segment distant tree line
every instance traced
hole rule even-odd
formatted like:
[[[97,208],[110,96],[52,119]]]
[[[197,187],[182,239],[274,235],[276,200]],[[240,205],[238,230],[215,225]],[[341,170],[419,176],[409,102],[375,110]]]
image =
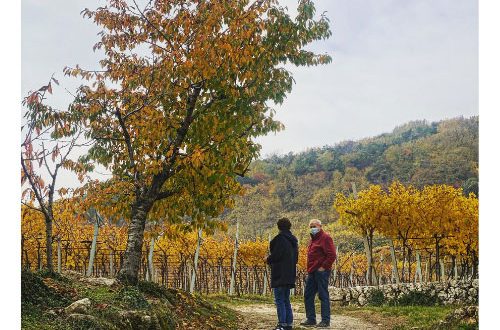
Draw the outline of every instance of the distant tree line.
[[[346,141],[330,146],[319,148],[312,148],[300,153],[289,153],[281,156],[275,155],[252,162],[248,175],[238,179],[246,188],[246,194],[238,199],[234,209],[225,213],[222,218],[235,220],[237,218],[243,223],[249,237],[261,235],[273,228],[276,217],[286,215],[299,223],[310,217],[320,217],[328,223],[336,220],[339,216],[332,207],[336,193],[349,194],[353,181],[359,190],[366,189],[371,183],[387,187],[394,181],[412,185],[419,189],[431,184],[445,184],[462,189],[465,196],[472,192],[478,197],[478,132],[479,116],[468,118],[461,117],[430,123],[424,120],[410,122],[395,128],[392,132],[356,141]]]

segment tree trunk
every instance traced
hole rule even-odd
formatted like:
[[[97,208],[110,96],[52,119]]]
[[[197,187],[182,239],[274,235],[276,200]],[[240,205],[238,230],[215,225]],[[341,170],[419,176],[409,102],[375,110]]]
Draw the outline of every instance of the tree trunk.
[[[52,257],[53,253],[52,244],[52,219],[46,219],[46,257],[47,267],[48,271],[52,272],[53,270],[53,262]]]
[[[352,262],[351,266],[349,278],[350,284],[350,286],[354,286],[353,279],[354,268],[354,264]]]
[[[428,266],[428,270],[429,268],[427,280],[428,282],[432,282],[432,274],[433,270],[432,265],[432,253],[429,253],[428,264],[427,262]]]
[[[435,235],[435,245],[436,253],[435,260],[436,280],[439,281],[441,280],[440,261],[439,248],[439,240],[437,237],[437,235]]]
[[[336,255],[337,257],[335,261],[333,272],[333,286],[336,286],[337,274],[338,263],[339,249],[337,245],[336,248]]]
[[[406,281],[406,262],[407,258],[406,253],[405,241],[403,239],[402,244],[402,267],[401,276],[401,280],[404,284]]]
[[[416,253],[416,272],[415,277],[416,281],[418,277],[419,284],[420,283],[422,283],[422,276],[421,265],[420,254],[418,250]]]
[[[373,280],[372,251],[372,245],[370,242],[370,237],[368,233],[366,234],[364,238],[364,244],[365,252],[367,260],[367,279],[368,285],[373,285]]]
[[[429,270],[428,268],[429,262],[425,262],[425,270],[424,272],[425,276],[424,278],[425,282],[429,282]]]
[[[479,259],[474,251],[472,254],[473,271],[472,274],[472,279],[474,279],[478,277],[478,275],[479,269],[478,271],[479,265]]]
[[[95,256],[97,240],[98,236],[99,228],[99,224],[97,216],[97,214],[94,223],[94,230],[92,243],[91,248],[89,255],[89,262],[86,274],[87,277],[90,277],[92,274]]]
[[[390,241],[390,250],[392,262],[392,271],[393,277],[395,280],[397,285],[398,283],[399,285],[399,277],[397,265],[397,262],[395,254],[394,243],[392,239]]]
[[[445,279],[444,275],[445,273],[445,267],[444,262],[441,258],[439,261],[440,269],[440,277],[441,281],[444,281]]]
[[[23,234],[22,233],[21,240],[21,266],[23,261],[22,258],[23,260],[24,247],[24,243],[25,239]]]
[[[456,256],[452,256],[452,262],[453,272],[453,276],[454,280],[458,280],[458,273],[457,264],[457,260]]]
[[[128,232],[127,244],[122,265],[117,277],[122,283],[136,285],[138,282],[138,276],[141,263],[142,248],[144,237],[144,232],[147,215],[151,208],[153,203],[142,201],[143,202],[137,201],[132,207],[132,220],[129,227]]]
[[[113,277],[114,273],[114,252],[112,249],[109,254],[109,277]]]
[[[38,270],[42,270],[41,251],[40,253],[41,248],[41,244],[39,240],[37,243],[37,266]]]
[[[57,243],[57,259],[58,273],[60,273],[62,272],[61,257],[61,240],[62,239],[58,238]]]
[[[411,267],[411,249],[409,246],[407,249],[407,254],[408,272],[407,270],[408,276],[408,281],[410,284],[411,280],[411,274],[412,276]]]

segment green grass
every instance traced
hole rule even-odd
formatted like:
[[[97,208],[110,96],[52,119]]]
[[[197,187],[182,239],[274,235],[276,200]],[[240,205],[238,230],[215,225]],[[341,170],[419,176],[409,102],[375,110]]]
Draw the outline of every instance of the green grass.
[[[206,299],[214,303],[232,306],[243,305],[260,304],[264,303],[273,304],[273,297],[271,296],[253,295],[231,296],[224,294],[212,294],[203,296]]]
[[[207,295],[201,295],[210,301],[216,303],[220,303],[228,305],[243,305],[262,304],[260,303],[269,304],[274,304],[274,295],[268,295],[265,296],[261,295],[250,295],[230,296],[226,294],[211,294]],[[290,296],[290,301],[295,304],[303,303],[303,297],[299,295]]]
[[[96,303],[109,303],[107,304],[113,303],[117,296],[117,292],[114,290],[107,287],[90,287],[88,288],[82,288],[80,292],[81,297],[82,296],[87,297],[92,301]]]
[[[456,306],[381,306],[377,307],[373,306],[361,307],[346,307],[333,307],[331,312],[355,317],[362,318],[373,323],[386,323],[392,326],[392,329],[403,330],[410,329],[417,327],[420,329],[440,329],[439,325],[439,321],[444,320],[446,316],[456,308]],[[442,329],[468,329],[463,327],[464,325],[456,325],[453,327],[447,326]]]

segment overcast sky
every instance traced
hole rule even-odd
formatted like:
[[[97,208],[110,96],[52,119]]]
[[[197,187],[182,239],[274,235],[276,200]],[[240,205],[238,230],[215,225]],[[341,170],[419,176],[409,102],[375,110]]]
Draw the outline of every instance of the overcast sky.
[[[333,36],[328,40],[315,43],[309,48],[322,52],[328,52],[333,58],[333,62],[327,66],[291,68],[296,82],[292,92],[281,106],[277,108],[277,118],[285,124],[285,131],[258,139],[262,146],[262,156],[277,153],[295,152],[351,139],[358,139],[390,131],[396,126],[412,120],[424,119],[434,121],[463,115],[467,117],[478,114],[478,15],[477,0],[316,0],[317,14],[325,11],[331,22]],[[73,79],[62,79],[62,67],[78,64],[88,68],[96,68],[100,56],[92,51],[93,44],[98,40],[96,27],[89,20],[81,18],[80,11],[86,7],[93,8],[103,5],[105,1],[61,0],[22,0],[22,95],[46,83],[53,72],[70,91],[79,83]],[[62,88],[55,89],[54,104],[63,105],[71,99]],[[281,1],[291,9],[295,6],[296,0]]]

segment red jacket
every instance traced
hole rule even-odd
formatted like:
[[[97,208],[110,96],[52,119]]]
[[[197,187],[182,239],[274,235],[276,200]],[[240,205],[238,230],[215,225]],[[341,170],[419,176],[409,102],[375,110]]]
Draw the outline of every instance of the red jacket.
[[[336,259],[336,249],[332,239],[327,233],[321,230],[317,234],[313,236],[310,242],[308,247],[307,258],[307,272],[311,273],[317,270],[321,267],[327,270],[332,270],[332,265]]]

